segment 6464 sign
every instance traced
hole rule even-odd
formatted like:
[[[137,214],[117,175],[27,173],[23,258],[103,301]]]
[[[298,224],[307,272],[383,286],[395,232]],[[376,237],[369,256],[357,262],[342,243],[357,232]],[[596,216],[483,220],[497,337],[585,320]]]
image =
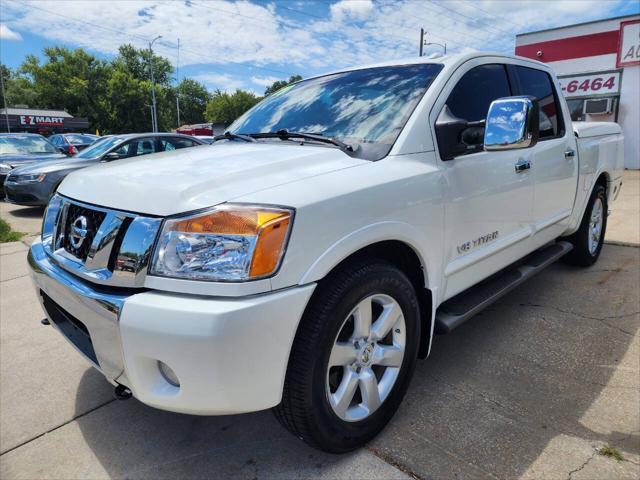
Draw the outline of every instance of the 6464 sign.
[[[567,98],[587,96],[589,97],[602,95],[607,96],[619,94],[620,88],[620,71],[601,72],[589,74],[565,76],[559,78],[563,95]]]

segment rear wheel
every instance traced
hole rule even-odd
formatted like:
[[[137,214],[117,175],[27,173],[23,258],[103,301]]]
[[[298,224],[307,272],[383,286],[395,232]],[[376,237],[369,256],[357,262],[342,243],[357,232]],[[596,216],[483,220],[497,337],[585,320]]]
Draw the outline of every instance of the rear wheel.
[[[567,239],[574,245],[574,248],[565,258],[568,263],[581,266],[590,266],[596,262],[601,252],[604,241],[607,223],[607,217],[608,207],[606,195],[606,190],[603,185],[597,184],[594,188],[590,198],[579,229]]]
[[[281,404],[273,410],[280,422],[295,435],[315,447],[330,452],[345,452],[359,447],[375,436],[389,421],[397,409],[407,389],[416,361],[420,334],[419,309],[415,291],[410,281],[400,270],[390,264],[374,262],[352,264],[329,277],[319,285],[304,315],[292,349]]]

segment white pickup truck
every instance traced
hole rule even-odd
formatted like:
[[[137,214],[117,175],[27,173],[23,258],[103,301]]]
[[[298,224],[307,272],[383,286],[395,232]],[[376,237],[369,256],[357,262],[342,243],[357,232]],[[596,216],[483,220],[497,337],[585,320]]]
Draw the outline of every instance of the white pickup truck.
[[[346,452],[374,437],[392,417],[408,388],[417,358],[427,358],[435,333],[446,333],[560,257],[584,267],[596,262],[603,244],[609,204],[620,191],[623,167],[623,137],[614,123],[573,123],[550,67],[527,59],[487,53],[473,53],[432,59],[418,58],[344,70],[298,82],[269,96],[237,120],[213,145],[105,164],[69,175],[46,209],[41,238],[30,248],[29,261],[40,300],[51,324],[116,387],[116,393],[161,409],[199,415],[233,414],[273,408],[282,425],[309,444],[329,452]]]

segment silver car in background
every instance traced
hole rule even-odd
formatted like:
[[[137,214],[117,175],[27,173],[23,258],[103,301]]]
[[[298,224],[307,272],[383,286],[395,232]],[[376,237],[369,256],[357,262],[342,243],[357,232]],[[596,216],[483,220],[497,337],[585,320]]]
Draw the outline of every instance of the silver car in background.
[[[108,162],[126,158],[136,157],[155,153],[192,147],[205,144],[192,136],[168,133],[142,133],[140,134],[128,134],[103,137],[73,157],[62,160],[44,161],[11,170],[7,176],[4,185],[6,200],[12,203],[28,206],[45,206],[63,179],[71,172],[103,162]]]

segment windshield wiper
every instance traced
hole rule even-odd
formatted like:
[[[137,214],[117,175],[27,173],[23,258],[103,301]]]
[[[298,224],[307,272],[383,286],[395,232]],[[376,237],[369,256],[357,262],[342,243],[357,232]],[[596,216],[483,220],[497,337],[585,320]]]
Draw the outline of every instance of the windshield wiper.
[[[279,138],[285,140],[296,138],[300,138],[331,144],[337,146],[344,151],[354,152],[354,147],[334,138],[326,137],[320,134],[316,134],[301,132],[289,131],[285,129],[281,129],[276,132],[256,133],[251,133],[246,135],[255,138]]]
[[[247,142],[255,142],[256,140],[250,136],[246,135],[233,133],[227,130],[224,134],[215,136],[214,135],[213,140],[214,142],[219,140],[228,139],[239,139],[243,140]]]

